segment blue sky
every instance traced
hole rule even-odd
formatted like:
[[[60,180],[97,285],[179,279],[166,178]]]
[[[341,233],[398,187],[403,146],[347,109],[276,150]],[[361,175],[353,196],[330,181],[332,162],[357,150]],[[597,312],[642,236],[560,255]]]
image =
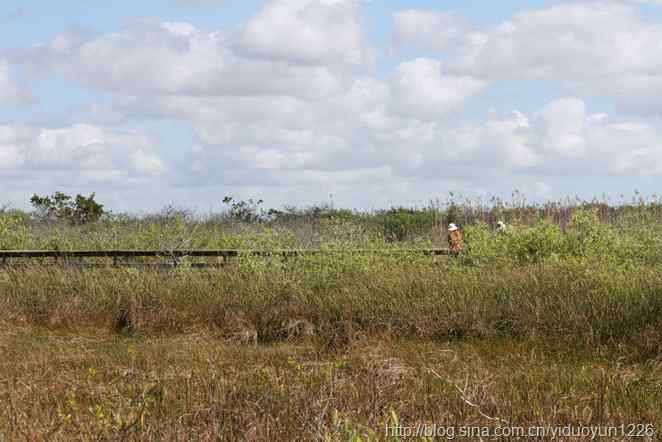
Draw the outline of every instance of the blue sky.
[[[95,193],[114,210],[149,211],[171,204],[202,210],[218,208],[224,195],[264,199],[269,206],[318,204],[332,198],[337,206],[367,209],[395,205],[419,205],[452,192],[474,198],[506,197],[518,189],[535,201],[573,196],[592,197],[658,193],[662,156],[662,9],[659,0],[412,1],[308,0],[152,0],[90,4],[71,0],[48,2],[8,0],[0,6],[0,202],[23,208],[33,192]]]
[[[227,0],[216,5],[203,6],[194,4],[188,5],[182,2],[163,0],[145,0],[138,2],[121,0],[104,3],[82,3],[76,0],[63,0],[56,2],[44,2],[36,0],[7,0],[1,7],[0,17],[7,18],[3,23],[2,44],[5,48],[37,43],[52,36],[68,26],[79,25],[106,32],[115,30],[132,17],[155,16],[167,21],[184,21],[193,23],[203,29],[211,30],[233,25],[249,19],[266,2],[262,0]],[[477,24],[486,25],[497,23],[524,9],[532,9],[551,5],[559,2],[548,0],[503,0],[497,3],[474,0],[440,0],[415,1],[393,0],[387,2],[374,0],[365,3],[363,14],[367,20],[375,24],[375,36],[388,37],[387,31],[392,28],[391,15],[396,10],[415,8],[434,10],[455,11],[468,17]]]

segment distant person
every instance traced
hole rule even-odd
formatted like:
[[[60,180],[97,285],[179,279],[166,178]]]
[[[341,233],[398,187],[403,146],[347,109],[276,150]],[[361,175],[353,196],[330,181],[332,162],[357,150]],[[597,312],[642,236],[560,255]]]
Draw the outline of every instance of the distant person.
[[[464,245],[463,236],[461,231],[455,223],[450,223],[448,227],[448,241],[450,253],[453,256],[457,256],[464,249]]]
[[[497,223],[497,227],[496,229],[497,233],[505,233],[507,228],[505,223],[502,221],[498,221]]]

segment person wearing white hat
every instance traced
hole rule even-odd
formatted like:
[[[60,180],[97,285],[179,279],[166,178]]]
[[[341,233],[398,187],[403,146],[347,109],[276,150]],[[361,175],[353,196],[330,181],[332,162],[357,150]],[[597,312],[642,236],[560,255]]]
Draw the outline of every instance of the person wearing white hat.
[[[448,240],[449,248],[451,255],[456,256],[463,250],[464,246],[463,236],[462,233],[455,223],[450,223],[448,227]]]
[[[506,224],[502,221],[498,221],[497,224],[497,229],[496,229],[498,233],[505,233],[506,229]]]

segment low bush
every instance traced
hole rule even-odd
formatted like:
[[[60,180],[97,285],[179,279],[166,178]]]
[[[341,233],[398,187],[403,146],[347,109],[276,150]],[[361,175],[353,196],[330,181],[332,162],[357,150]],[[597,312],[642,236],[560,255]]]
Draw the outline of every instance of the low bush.
[[[29,236],[28,219],[27,215],[19,211],[6,211],[4,212],[0,212],[0,250],[22,249],[27,246]]]

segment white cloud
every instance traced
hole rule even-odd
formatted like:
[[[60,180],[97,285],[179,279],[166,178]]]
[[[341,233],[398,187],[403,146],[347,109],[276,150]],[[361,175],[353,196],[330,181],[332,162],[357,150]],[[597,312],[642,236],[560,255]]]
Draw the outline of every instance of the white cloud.
[[[506,170],[523,170],[538,165],[541,161],[540,154],[536,151],[536,147],[531,142],[531,127],[530,118],[518,111],[514,111],[507,117],[491,116],[484,127],[474,128],[478,135],[477,139],[479,143],[474,150],[478,162],[483,154],[486,162],[490,158],[494,158],[496,164],[503,162]]]
[[[630,109],[657,110],[662,111],[662,106],[650,103],[652,96],[661,103],[662,93],[662,24],[644,19],[638,7],[615,1],[582,1],[565,3],[552,7],[518,13],[513,18],[494,27],[467,34],[465,40],[448,63],[448,71],[493,80],[536,79],[561,83],[575,94],[600,94],[614,97]]]
[[[25,161],[25,152],[23,148],[23,143],[33,135],[31,130],[27,126],[21,125],[4,126],[0,124],[0,171],[14,171],[21,167]]]
[[[191,121],[195,138],[185,169],[194,182],[222,184],[234,183],[275,184],[278,176],[299,177],[298,184],[303,185],[313,177],[343,172],[350,176],[353,171],[386,170],[394,180],[442,177],[481,182],[490,174],[530,173],[546,176],[589,173],[602,176],[630,174],[634,176],[658,173],[654,165],[662,151],[655,127],[633,119],[614,118],[590,111],[582,99],[571,97],[553,100],[537,112],[526,113],[515,111],[504,116],[494,113],[482,123],[464,122],[453,110],[460,109],[465,101],[482,90],[485,83],[476,79],[447,74],[442,63],[428,59],[417,59],[400,65],[388,82],[368,77],[357,77],[343,93],[312,101],[290,96],[203,97],[183,96],[136,97],[118,100],[115,109],[128,114]]]
[[[563,156],[580,158],[586,155],[586,142],[585,135],[587,115],[585,102],[576,98],[563,98],[552,102],[536,115],[536,122],[540,131],[541,147],[543,151]]]
[[[423,50],[441,51],[447,49],[452,44],[458,44],[471,30],[471,25],[466,19],[454,13],[448,12],[438,12],[430,10],[409,9],[396,12],[393,17],[394,23],[394,37],[396,42],[400,44],[411,44]]]
[[[87,86],[124,94],[159,94],[213,96],[282,95],[286,94],[314,98],[337,92],[342,86],[342,77],[329,67],[291,64],[283,61],[248,58],[233,52],[227,37],[221,33],[200,31],[187,23],[162,23],[152,19],[134,20],[122,31],[98,35],[89,35],[73,30],[60,34],[50,42],[19,53],[14,59],[39,69],[44,66],[76,82]]]
[[[418,59],[400,64],[396,69],[391,80],[391,85],[393,97],[392,109],[397,113],[411,116],[421,119],[435,119],[461,107],[467,99],[480,93],[486,86],[485,82],[469,76],[449,75],[444,72],[444,67],[442,63],[431,59],[423,58]]]
[[[310,107],[308,112],[314,122],[305,127],[285,129],[276,115],[272,121],[236,121],[221,125],[209,123],[196,125],[197,143],[191,154],[191,174],[205,181],[223,180],[228,174],[218,174],[219,170],[230,171],[235,180],[245,174],[245,181],[260,180],[261,170],[272,170],[270,177],[285,171],[296,172],[302,177],[317,174],[385,169],[396,180],[442,177],[483,182],[489,176],[524,172],[551,177],[588,174],[599,176],[629,175],[640,176],[662,173],[662,145],[659,140],[661,133],[650,125],[634,120],[612,119],[603,114],[591,114],[582,100],[570,97],[552,101],[539,111],[527,114],[515,111],[503,116],[494,114],[482,123],[469,123],[451,119],[447,121],[427,121],[394,115],[384,111],[385,102],[368,103],[359,113],[346,114],[331,106],[324,111]],[[382,114],[382,126],[366,127],[366,114]]]
[[[112,178],[115,184],[127,179],[140,179],[150,176],[159,176],[166,172],[166,167],[153,150],[155,140],[139,133],[112,131],[101,127],[84,124],[78,124],[71,126],[58,128],[34,127],[22,125],[8,125],[0,126],[0,169],[26,173],[69,171],[74,176],[88,176],[103,181],[103,177]]]
[[[573,97],[555,100],[530,117],[530,126],[526,133],[527,143],[540,159],[535,165],[534,170],[546,175],[565,175],[638,176],[662,174],[662,144],[659,131],[652,125],[636,120],[613,119],[604,114],[589,114],[583,101]]]
[[[271,0],[242,29],[236,39],[236,46],[239,52],[267,59],[285,61],[290,63],[360,65],[371,61],[373,56],[372,51],[365,39],[360,21],[359,7],[360,3],[356,0]]]
[[[271,0],[245,25],[225,31],[202,31],[187,23],[163,22],[156,19],[135,19],[117,32],[96,34],[78,29],[71,29],[58,35],[50,41],[31,48],[13,50],[13,61],[29,65],[38,74],[47,69],[85,86],[121,94],[222,97],[233,96],[290,96],[315,99],[339,93],[348,86],[347,78],[374,61],[374,52],[364,35],[360,21],[359,2],[355,0]]]
[[[662,58],[656,56],[660,47],[659,33],[662,29],[658,26],[646,25],[641,21],[635,8],[610,2],[565,4],[545,9],[522,12],[495,28],[481,33],[481,38],[475,38],[473,44],[463,48],[455,65],[460,69],[491,77],[512,78],[512,76],[563,79],[578,79],[637,71],[660,65]]]

